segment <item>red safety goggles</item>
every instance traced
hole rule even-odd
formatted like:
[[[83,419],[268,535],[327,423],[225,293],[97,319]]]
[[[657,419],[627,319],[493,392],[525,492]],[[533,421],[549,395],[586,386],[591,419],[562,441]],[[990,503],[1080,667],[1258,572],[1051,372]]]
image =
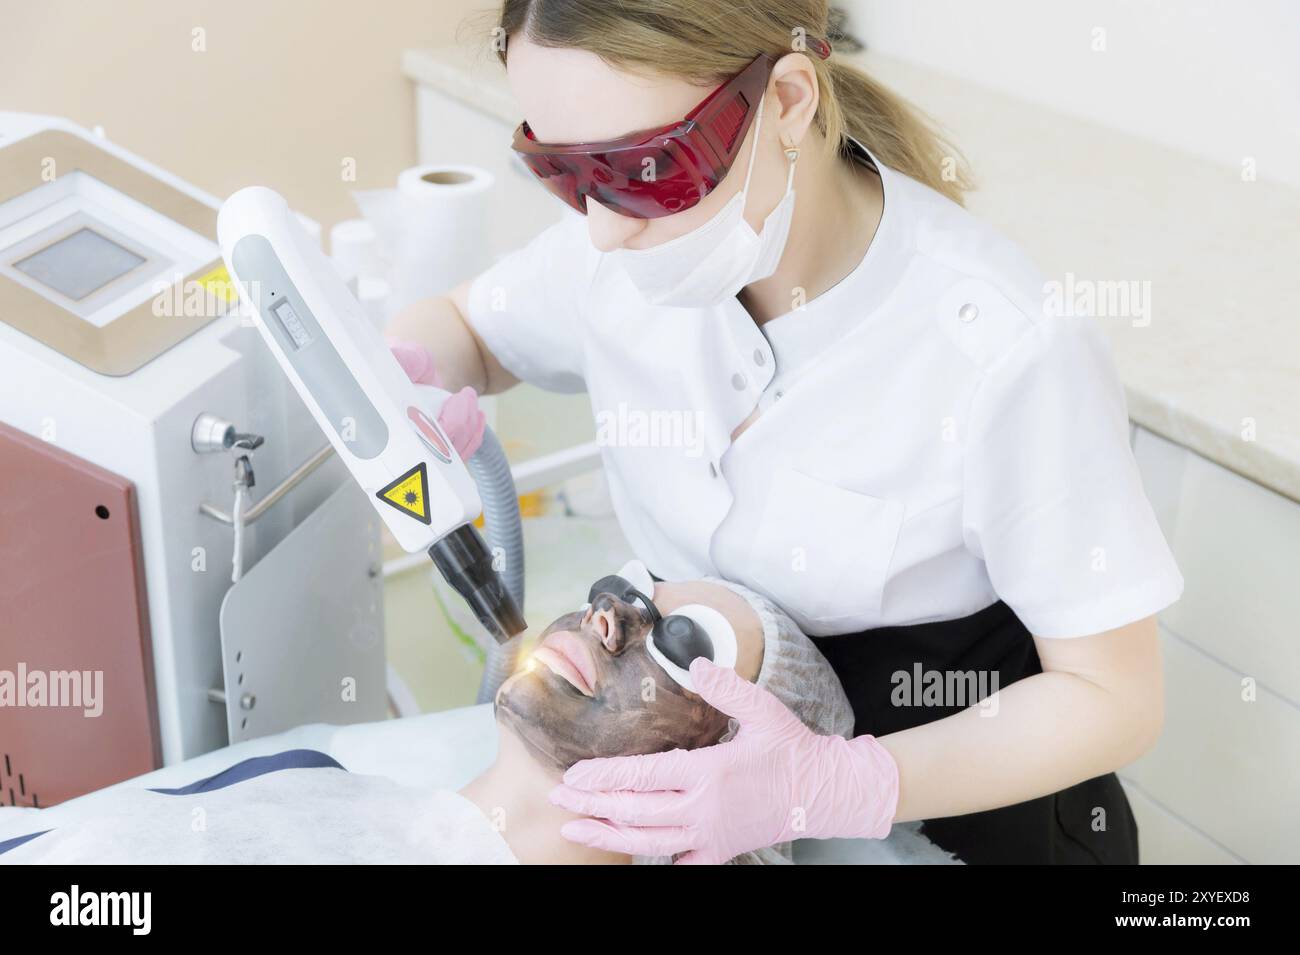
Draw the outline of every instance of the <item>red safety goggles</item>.
[[[766,86],[776,58],[761,53],[740,73],[715,90],[680,121],[656,130],[642,131],[600,143],[544,144],[536,141],[526,121],[514,134],[513,148],[546,188],[584,215],[588,196],[624,216],[647,219],[669,216],[693,207],[722,181],[733,164]],[[808,47],[824,59],[830,55],[830,43],[818,38],[808,38]]]

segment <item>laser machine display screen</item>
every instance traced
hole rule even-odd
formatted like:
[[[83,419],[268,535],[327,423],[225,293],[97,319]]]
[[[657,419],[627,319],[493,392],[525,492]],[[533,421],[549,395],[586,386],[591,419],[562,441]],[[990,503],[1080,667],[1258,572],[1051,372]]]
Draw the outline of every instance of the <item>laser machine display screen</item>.
[[[312,336],[288,301],[284,301],[272,307],[272,310],[295,347],[301,349],[312,341]]]
[[[89,228],[84,227],[15,263],[13,267],[71,300],[79,301],[143,264],[145,259]]]

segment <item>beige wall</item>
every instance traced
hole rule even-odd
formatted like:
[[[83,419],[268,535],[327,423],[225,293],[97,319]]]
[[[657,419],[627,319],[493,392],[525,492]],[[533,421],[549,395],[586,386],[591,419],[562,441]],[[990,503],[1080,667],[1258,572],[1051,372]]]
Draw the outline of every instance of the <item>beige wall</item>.
[[[402,49],[452,43],[466,14],[493,5],[489,0],[87,0],[0,0],[0,109],[56,114],[87,127],[102,125],[110,139],[222,198],[249,184],[265,184],[285,194],[293,206],[326,224],[356,215],[349,190],[385,186],[415,160],[414,92],[398,66]],[[356,160],[356,182],[343,181],[343,163],[348,156]],[[203,29],[206,51],[195,50],[194,30]]]

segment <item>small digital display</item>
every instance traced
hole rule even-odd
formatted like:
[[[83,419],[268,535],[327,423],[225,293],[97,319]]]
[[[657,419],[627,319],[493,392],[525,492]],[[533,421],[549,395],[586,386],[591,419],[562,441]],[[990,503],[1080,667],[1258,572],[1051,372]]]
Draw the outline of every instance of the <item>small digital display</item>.
[[[286,300],[273,306],[272,310],[285,332],[296,348],[301,349],[313,340],[311,334],[298,316],[290,303]]]
[[[71,300],[79,301],[143,264],[147,260],[89,228],[85,227],[12,264],[14,268]]]

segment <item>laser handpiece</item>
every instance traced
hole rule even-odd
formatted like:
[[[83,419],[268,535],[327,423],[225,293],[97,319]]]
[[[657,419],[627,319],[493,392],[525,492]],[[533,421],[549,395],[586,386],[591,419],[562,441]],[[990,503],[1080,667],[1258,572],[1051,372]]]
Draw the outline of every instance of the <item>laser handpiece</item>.
[[[495,566],[494,556],[471,522],[482,512],[482,502],[468,470],[417,391],[356,299],[279,194],[265,187],[250,187],[235,193],[224,204],[218,216],[218,236],[226,266],[270,351],[356,481],[360,484],[398,543],[410,554],[423,549],[496,640],[502,642],[527,628],[519,608]]]

